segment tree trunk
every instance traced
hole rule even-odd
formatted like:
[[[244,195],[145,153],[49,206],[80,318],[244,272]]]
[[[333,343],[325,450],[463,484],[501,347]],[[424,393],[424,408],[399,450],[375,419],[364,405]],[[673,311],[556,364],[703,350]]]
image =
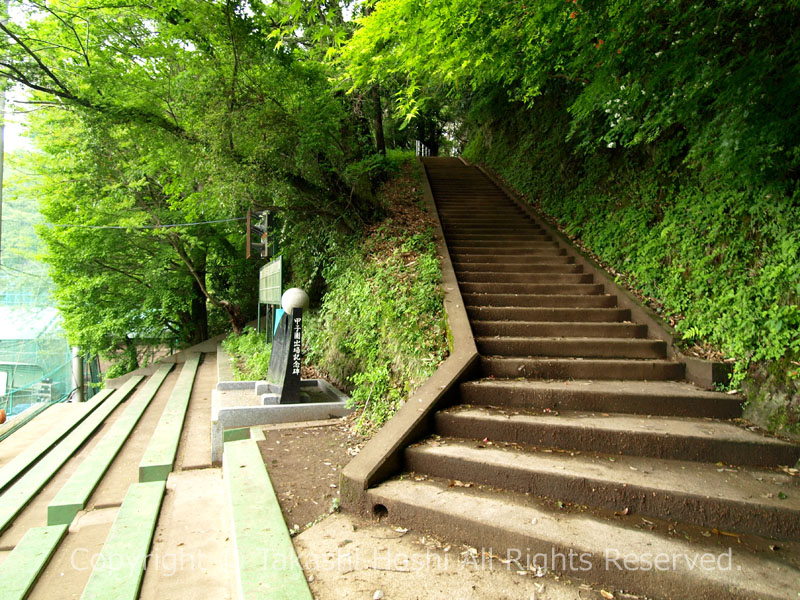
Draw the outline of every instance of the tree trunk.
[[[377,85],[372,88],[372,92],[374,104],[374,120],[375,138],[377,150],[384,156],[386,156],[386,147],[384,134],[382,106],[379,87]]]
[[[191,260],[194,271],[194,276],[192,282],[191,314],[192,324],[192,330],[190,342],[196,344],[208,339],[208,317],[206,292],[201,282],[205,282],[206,276],[207,250],[207,246],[198,244],[191,251]]]
[[[129,372],[139,368],[138,351],[137,345],[134,339],[126,335],[125,338],[125,356],[126,372]]]
[[[202,289],[196,281],[193,281],[193,293],[191,307],[191,318],[193,326],[192,333],[192,344],[197,344],[209,338],[208,325],[208,316],[207,301]]]

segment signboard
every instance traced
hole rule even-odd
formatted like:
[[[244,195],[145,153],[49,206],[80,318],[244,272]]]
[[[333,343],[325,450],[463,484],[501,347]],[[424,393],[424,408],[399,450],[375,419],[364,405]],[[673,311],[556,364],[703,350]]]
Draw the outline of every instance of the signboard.
[[[282,256],[263,266],[259,272],[259,302],[262,304],[268,304],[280,306],[282,293]]]

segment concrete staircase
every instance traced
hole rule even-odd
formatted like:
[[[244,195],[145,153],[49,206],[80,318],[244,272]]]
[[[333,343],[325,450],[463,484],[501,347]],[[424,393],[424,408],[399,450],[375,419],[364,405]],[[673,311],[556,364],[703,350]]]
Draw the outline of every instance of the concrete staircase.
[[[481,359],[472,379],[462,383],[453,404],[434,414],[434,434],[405,449],[405,473],[367,491],[374,515],[484,550],[514,566],[541,574],[543,568],[625,591],[663,598],[796,598],[800,592],[800,480],[787,471],[800,457],[798,446],[746,429],[729,420],[740,416],[739,398],[699,389],[685,381],[685,365],[669,357],[665,341],[647,338],[648,326],[631,321],[631,312],[577,263],[574,250],[552,236],[478,169],[453,158],[424,160],[453,265]],[[699,566],[697,556],[707,556],[705,565]],[[654,565],[657,554],[669,557]]]

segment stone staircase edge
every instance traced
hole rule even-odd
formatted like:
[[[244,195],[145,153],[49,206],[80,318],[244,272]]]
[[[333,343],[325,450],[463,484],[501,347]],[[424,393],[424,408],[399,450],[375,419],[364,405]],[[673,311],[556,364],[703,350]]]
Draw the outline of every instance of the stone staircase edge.
[[[458,392],[458,384],[469,376],[477,366],[479,356],[438,213],[424,161],[418,157],[418,163],[422,173],[423,193],[426,209],[434,223],[436,247],[440,260],[448,341],[451,354],[422,386],[416,390],[399,410],[350,462],[342,471],[340,477],[341,505],[344,511],[369,515],[371,507],[367,493],[368,488],[400,471],[403,464],[403,452],[405,447],[433,431],[433,413],[446,404],[451,395]]]

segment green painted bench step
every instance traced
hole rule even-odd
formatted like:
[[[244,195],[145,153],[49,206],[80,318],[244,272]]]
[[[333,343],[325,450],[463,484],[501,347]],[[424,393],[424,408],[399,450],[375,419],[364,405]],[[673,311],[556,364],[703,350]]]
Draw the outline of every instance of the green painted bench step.
[[[165,481],[172,470],[181,436],[184,421],[201,357],[200,353],[189,355],[184,363],[180,374],[139,465],[139,482],[156,481]]]
[[[30,528],[3,562],[0,571],[0,599],[5,600],[23,600],[33,586],[67,531],[67,525]]]
[[[255,440],[249,439],[224,443],[223,476],[225,480],[232,513],[233,531],[237,561],[238,599],[243,600],[265,599],[274,600],[313,600],[306,579],[296,554],[279,506],[278,501]]]
[[[83,409],[55,427],[31,444],[22,452],[0,469],[0,491],[5,488],[53,446],[86,418],[107,398],[111,395],[114,390],[110,388],[105,388],[84,404]]]
[[[2,532],[25,505],[51,478],[56,472],[80,447],[118,405],[130,395],[144,377],[136,376],[130,378],[77,427],[63,439],[0,496],[0,532]]]
[[[165,482],[134,483],[130,486],[90,576],[81,598],[83,600],[136,600],[142,580],[147,558],[160,511],[165,489]]]
[[[147,381],[140,391],[131,401],[125,410],[104,435],[89,455],[83,461],[47,507],[47,525],[70,524],[78,512],[84,508],[89,498],[112,462],[126,441],[168,374],[174,365],[169,363],[161,365],[158,369]]]

